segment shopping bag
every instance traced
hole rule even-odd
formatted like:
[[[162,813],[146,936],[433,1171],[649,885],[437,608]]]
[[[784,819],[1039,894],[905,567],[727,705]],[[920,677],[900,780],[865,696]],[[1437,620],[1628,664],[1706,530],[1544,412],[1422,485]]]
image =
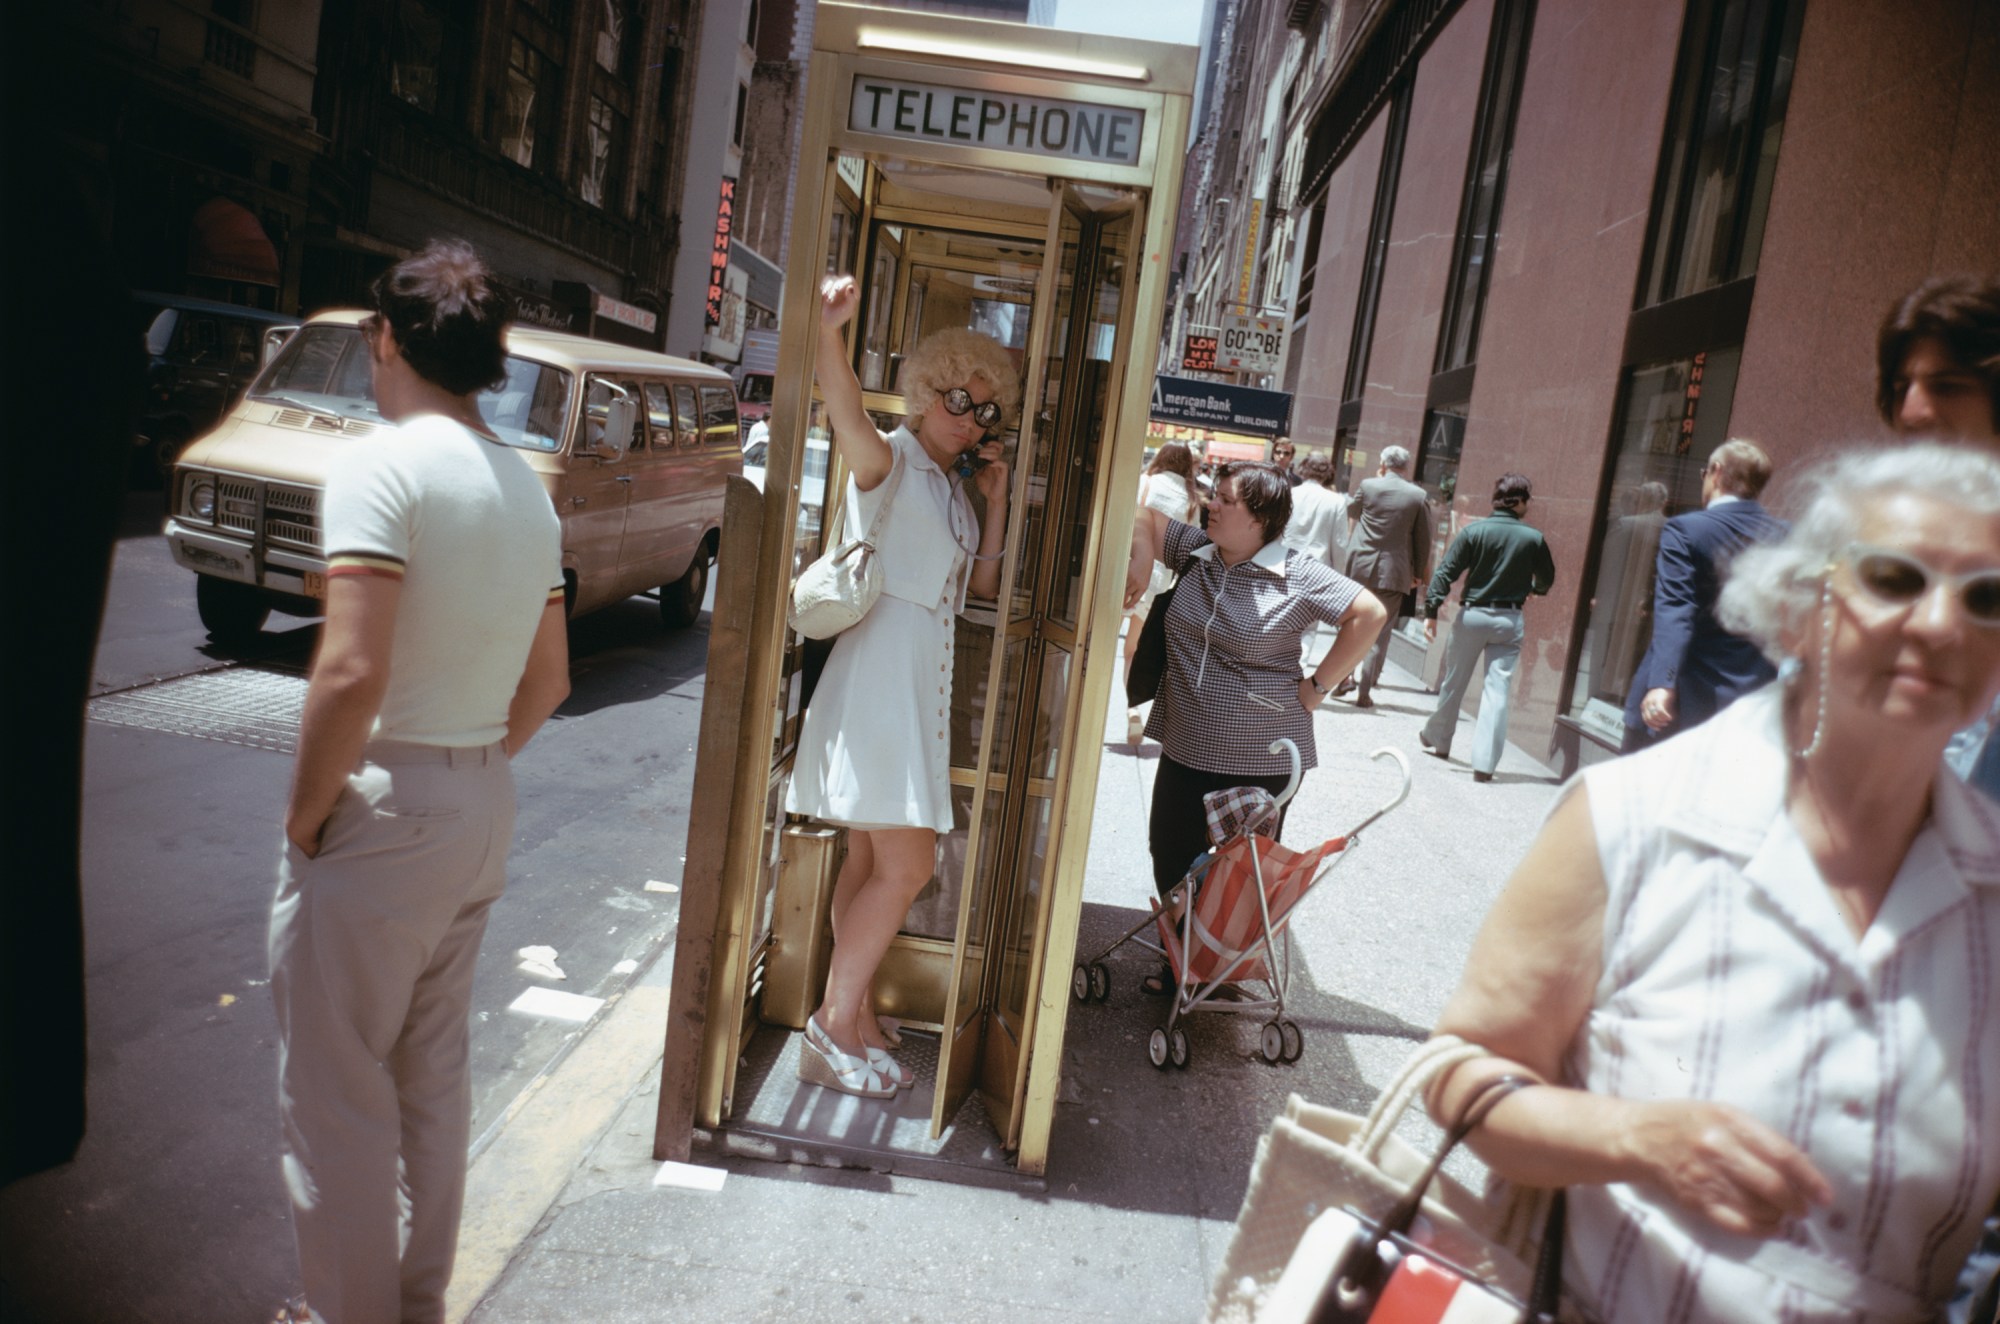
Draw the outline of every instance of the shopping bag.
[[[1276,1324],[1282,1316],[1271,1312],[1278,1285],[1290,1271],[1293,1279],[1277,1308],[1306,1297],[1312,1306],[1343,1263],[1323,1249],[1324,1242],[1350,1247],[1365,1239],[1355,1229],[1378,1229],[1404,1205],[1410,1217],[1401,1235],[1376,1238],[1416,1250],[1422,1258],[1518,1302],[1527,1300],[1535,1283],[1529,1268],[1549,1205],[1546,1194],[1499,1183],[1479,1194],[1436,1168],[1446,1152],[1427,1155],[1394,1134],[1396,1124],[1433,1078],[1485,1052],[1450,1036],[1439,1036],[1416,1049],[1365,1117],[1307,1103],[1295,1095],[1261,1140],[1236,1229],[1210,1296],[1206,1318],[1213,1324]],[[1434,1285],[1426,1271],[1412,1269],[1409,1284]],[[1331,1212],[1316,1241],[1308,1242],[1307,1231]],[[1396,1277],[1395,1266],[1385,1266],[1384,1283]]]

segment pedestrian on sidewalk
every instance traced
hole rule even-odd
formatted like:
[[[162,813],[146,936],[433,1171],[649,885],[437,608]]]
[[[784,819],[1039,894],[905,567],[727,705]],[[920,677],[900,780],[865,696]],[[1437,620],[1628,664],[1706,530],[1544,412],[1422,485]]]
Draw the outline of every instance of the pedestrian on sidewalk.
[[[305,702],[268,942],[278,1033],[283,1159],[308,1306],[320,1324],[442,1321],[459,1231],[469,1137],[468,1011],[475,963],[490,908],[502,893],[515,804],[509,764],[569,691],[559,525],[540,477],[483,421],[476,394],[504,380],[508,300],[469,245],[438,242],[392,268],[371,287],[374,309],[348,353],[369,355],[378,410],[393,427],[345,441],[324,488],[327,612]]]
[[[1292,488],[1275,465],[1239,461],[1220,467],[1206,530],[1143,508],[1135,524],[1125,600],[1134,603],[1146,589],[1156,559],[1180,576],[1166,620],[1167,666],[1144,734],[1162,744],[1151,805],[1149,842],[1157,890],[1164,899],[1208,843],[1202,797],[1211,791],[1249,784],[1281,793],[1291,764],[1269,746],[1281,736],[1295,742],[1305,770],[1317,766],[1313,716],[1337,677],[1356,664],[1384,623],[1382,609],[1355,581],[1284,545],[1283,534],[1292,509]],[[1301,642],[1305,629],[1317,621],[1339,627],[1335,645],[1312,673],[1302,675]],[[1145,983],[1149,992],[1164,992],[1172,983],[1153,975]]]
[[[1138,506],[1158,510],[1169,518],[1190,523],[1195,522],[1199,507],[1191,487],[1195,467],[1192,452],[1183,443],[1169,442],[1161,446],[1142,477]],[[1149,587],[1136,604],[1126,607],[1123,657],[1125,674],[1128,681],[1146,618],[1157,597],[1173,585],[1175,577],[1160,562],[1155,562]],[[1143,721],[1139,708],[1128,708],[1128,742],[1136,746],[1142,738]]]
[[[1465,576],[1460,613],[1453,626],[1438,706],[1419,733],[1419,744],[1436,758],[1448,758],[1463,699],[1483,655],[1485,676],[1471,759],[1474,781],[1490,782],[1505,743],[1513,680],[1524,635],[1522,608],[1528,596],[1547,594],[1556,570],[1544,535],[1524,522],[1531,495],[1530,481],[1520,473],[1504,473],[1495,483],[1492,514],[1467,526],[1454,540],[1432,578],[1425,608],[1425,638],[1435,640],[1437,614],[1457,578]]]
[[[1428,496],[1422,487],[1408,480],[1412,457],[1405,447],[1392,445],[1383,450],[1376,476],[1362,482],[1347,504],[1348,520],[1355,526],[1347,562],[1347,573],[1368,588],[1384,608],[1388,622],[1363,663],[1358,677],[1343,677],[1335,692],[1339,696],[1359,688],[1353,703],[1360,708],[1373,707],[1371,692],[1385,664],[1391,629],[1401,614],[1405,598],[1423,587],[1428,571],[1431,536]]]
[[[1563,1317],[1626,1324],[1937,1320],[2000,1188],[2000,1021],[1991,1013],[2000,926],[2000,805],[1966,788],[1943,762],[1946,742],[2000,693],[2000,462],[1968,447],[1855,451],[1818,470],[1787,539],[1742,552],[1721,595],[1721,619],[1783,662],[1785,681],[1743,697],[1697,730],[1573,778],[1486,920],[1437,1027],[1493,1054],[1458,1067],[1432,1095],[1433,1116],[1450,1117],[1476,1087],[1506,1073],[1530,1083],[1494,1108],[1469,1141],[1502,1179],[1568,1190]]]
[[[1775,679],[1776,669],[1752,641],[1725,628],[1716,617],[1716,606],[1730,563],[1745,547],[1777,540],[1789,526],[1769,514],[1757,500],[1773,472],[1765,451],[1748,440],[1733,439],[1716,448],[1701,473],[1702,507],[1670,518],[1662,529],[1656,559],[1651,639],[1631,685],[1625,711],[1623,752],[1632,752],[1656,741],[1695,728],[1740,696]]]

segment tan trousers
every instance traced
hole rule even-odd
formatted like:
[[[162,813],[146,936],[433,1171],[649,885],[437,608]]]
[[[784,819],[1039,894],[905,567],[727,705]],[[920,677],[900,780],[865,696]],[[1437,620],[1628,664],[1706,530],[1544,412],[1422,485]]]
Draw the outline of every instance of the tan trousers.
[[[328,821],[320,854],[310,860],[287,841],[271,920],[269,950],[278,1027],[283,1159],[308,1306],[323,1324],[431,1324],[442,1320],[459,1227],[469,1139],[468,1013],[474,967],[490,907],[502,892],[515,807],[511,775],[500,744],[466,750],[379,742],[369,745]]]

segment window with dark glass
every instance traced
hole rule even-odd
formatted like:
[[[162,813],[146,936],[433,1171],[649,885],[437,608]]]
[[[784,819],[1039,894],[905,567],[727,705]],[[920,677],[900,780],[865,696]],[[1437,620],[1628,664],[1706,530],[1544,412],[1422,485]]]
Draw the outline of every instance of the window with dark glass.
[[[1684,23],[1635,306],[1626,326],[1621,379],[1579,620],[1580,647],[1572,662],[1568,723],[1614,747],[1622,734],[1622,707],[1650,639],[1658,530],[1668,518],[1699,505],[1701,469],[1726,435],[1796,53],[1804,0],[1691,0]]]
[[[600,68],[615,76],[622,76],[624,72],[625,49],[630,35],[625,0],[597,0],[598,20],[595,49],[595,61]]]
[[[542,91],[551,68],[548,58],[517,34],[512,38],[506,79],[504,109],[499,144],[501,153],[522,166],[535,166],[539,121],[545,114]]]
[[[403,0],[397,7],[391,44],[390,91],[395,97],[428,113],[437,111],[440,78],[439,73],[444,46],[444,23],[441,16],[421,0]]]
[[[579,163],[578,192],[585,202],[604,208],[610,204],[611,182],[620,175],[620,158],[624,137],[624,120],[604,98],[592,96],[585,138],[585,150]]]
[[[205,25],[203,61],[246,79],[254,78],[258,46],[251,32],[255,27],[254,0],[211,0],[210,12],[214,17]]]
[[[1698,293],[1755,272],[1797,48],[1803,0],[1696,0],[1687,11],[1649,231],[1649,240],[1638,306],[1645,307]]]
[[[1475,121],[1449,283],[1433,371],[1441,373],[1471,365],[1476,360],[1479,330],[1501,215],[1505,182],[1534,12],[1534,0],[1501,0],[1493,16],[1478,112]]]
[[[1393,216],[1413,89],[1414,78],[1406,78],[1395,88],[1387,112],[1388,117],[1377,180],[1355,320],[1342,395],[1345,402],[1358,402],[1363,393]]]

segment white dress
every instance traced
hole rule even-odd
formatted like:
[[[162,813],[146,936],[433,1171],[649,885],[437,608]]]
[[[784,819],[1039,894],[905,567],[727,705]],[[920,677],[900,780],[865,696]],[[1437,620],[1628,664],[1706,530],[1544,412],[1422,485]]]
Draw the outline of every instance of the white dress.
[[[1142,497],[1144,505],[1174,520],[1191,523],[1192,499],[1186,481],[1178,474],[1164,471],[1146,476],[1142,482]],[[1137,625],[1143,623],[1154,599],[1175,583],[1175,575],[1157,560],[1153,564],[1151,579],[1144,594],[1126,613]]]
[[[1777,685],[1744,697],[1693,732],[1583,773],[1607,887],[1603,968],[1594,1004],[1565,1064],[1570,1082],[1607,1095],[1636,1099],[1706,1098],[1741,1107],[1797,1144],[1832,1184],[1836,1197],[1767,1240],[1731,1235],[1631,1184],[1571,1188],[1565,1298],[1591,1319],[1625,1324],[1905,1324],[1933,1320],[2000,1189],[2000,875],[2000,810],[1940,767],[1933,781],[1931,816],[1913,842],[1873,923],[1859,940],[1851,934],[1784,809],[1785,765]]]
[[[961,484],[940,470],[905,427],[887,438],[904,465],[878,544],[884,571],[884,592],[861,622],[838,636],[807,710],[786,801],[786,811],[835,824],[865,829],[919,827],[947,833],[955,826],[949,779],[951,695],[955,617],[963,605],[980,530]],[[887,483],[862,493],[850,477],[846,505],[846,537],[860,536],[877,512]]]

